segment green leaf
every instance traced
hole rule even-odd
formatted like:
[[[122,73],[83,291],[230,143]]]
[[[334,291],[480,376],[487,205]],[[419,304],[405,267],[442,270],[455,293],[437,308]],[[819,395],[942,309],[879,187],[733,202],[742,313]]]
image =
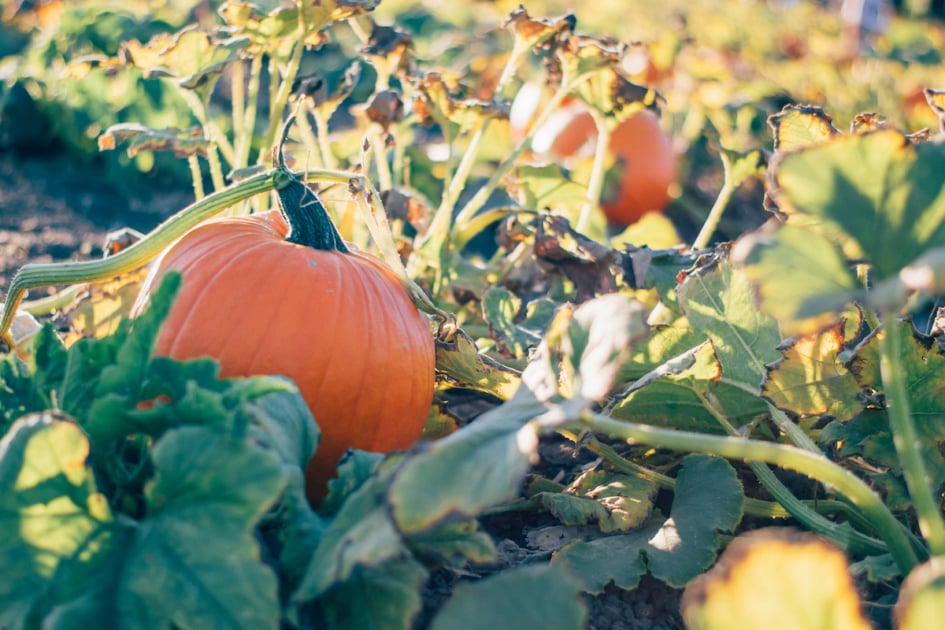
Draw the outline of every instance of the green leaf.
[[[840,138],[813,148],[784,156],[775,169],[774,199],[781,210],[790,214],[797,213],[838,225],[870,260],[878,281],[897,275],[902,268],[931,249],[945,243],[945,147],[940,143],[913,143],[899,132],[892,129]]]
[[[700,455],[689,455],[683,461],[683,466],[676,479],[675,494],[669,518],[649,542],[647,551],[648,567],[653,576],[672,586],[681,587],[708,567],[714,561],[720,545],[719,531],[732,532],[742,518],[744,491],[734,469],[726,460]]]
[[[359,567],[375,567],[388,561],[408,557],[408,551],[385,503],[385,494],[389,482],[387,478],[372,477],[348,498],[325,532],[299,587],[292,595],[293,605],[301,605],[322,595],[336,584],[348,581]]]
[[[357,566],[347,580],[335,585],[318,600],[319,607],[323,614],[327,628],[339,630],[411,629],[413,619],[422,608],[421,591],[428,574],[421,564],[409,557],[385,562],[375,566]]]
[[[769,368],[768,376],[762,388],[762,394],[778,407],[802,417],[828,415],[842,421],[850,420],[864,408],[860,394],[861,390],[855,378],[842,364],[839,355],[844,349],[844,321],[838,321],[834,326],[821,332],[792,339],[779,348],[784,357]]]
[[[720,630],[734,628],[752,628],[828,630],[870,630],[870,625],[863,616],[856,588],[847,569],[847,561],[843,553],[814,535],[783,529],[769,528],[755,531],[737,538],[726,550],[719,562],[713,569],[687,586],[681,602],[681,611],[687,627],[696,630]]]
[[[489,326],[491,335],[496,342],[500,350],[516,358],[521,358],[527,355],[528,350],[538,344],[541,339],[541,335],[519,328],[516,323],[521,307],[521,300],[505,288],[496,287],[486,291],[482,298],[483,316]]]
[[[287,479],[275,454],[210,427],[184,427],[168,431],[152,451],[156,474],[146,493],[149,514],[138,526],[129,549],[125,550],[122,578],[114,595],[124,613],[133,616],[122,621],[129,627],[166,627],[172,625],[196,628],[278,628],[280,612],[276,575],[261,560],[254,529],[260,518],[279,499]]]
[[[551,208],[568,216],[576,217],[576,213],[586,201],[586,187],[572,180],[558,164],[546,164],[538,165],[526,164],[518,167],[518,200],[524,208],[539,210]]]
[[[582,628],[586,620],[587,611],[584,603],[580,600],[577,585],[565,572],[554,566],[541,565],[522,567],[505,571],[476,583],[460,584],[432,622],[430,630],[466,630],[470,628]]]
[[[525,396],[516,398],[484,414],[473,423],[432,444],[424,451],[407,459],[396,473],[389,496],[393,516],[402,532],[413,534],[428,530],[449,517],[475,516],[483,509],[516,497],[527,470],[537,454],[538,439],[536,429],[529,421],[544,412],[544,406]]]
[[[452,563],[463,560],[476,564],[487,564],[495,562],[497,551],[490,535],[480,529],[478,522],[471,518],[441,526],[431,531],[419,533],[409,537],[408,543],[412,551],[420,557],[431,557],[440,562]]]
[[[0,505],[0,561],[7,577],[0,591],[0,627],[22,628],[32,608],[47,598],[54,600],[85,583],[97,557],[109,543],[113,517],[105,497],[99,493],[86,462],[89,454],[89,442],[76,423],[48,413],[23,416],[0,441]]]
[[[329,494],[318,506],[319,513],[326,516],[334,515],[343,507],[347,499],[373,476],[384,459],[384,454],[352,449],[343,456],[336,469],[336,476],[328,481]]]
[[[683,467],[676,479],[675,494],[669,518],[662,522],[654,521],[639,531],[587,541],[573,541],[554,555],[553,562],[562,564],[580,580],[584,592],[601,593],[610,582],[623,589],[634,589],[647,568],[652,575],[672,586],[680,587],[705,570],[714,561],[720,545],[719,531],[733,531],[741,519],[744,493],[735,471],[725,460],[701,455],[689,455],[684,460]]]
[[[240,53],[250,42],[244,38],[236,38],[223,41],[216,40],[209,34],[194,27],[189,27],[173,35],[163,34],[154,36],[146,45],[134,40],[124,42],[122,54],[144,73],[145,77],[165,77],[174,78],[180,86],[189,89],[195,89],[206,85],[221,73],[227,64],[239,58]]]
[[[694,331],[711,339],[722,370],[722,379],[754,391],[759,390],[762,381],[767,372],[766,365],[777,360],[780,356],[777,350],[781,337],[777,321],[759,311],[755,302],[754,290],[744,273],[724,259],[717,263],[698,269],[687,276],[677,289],[677,297]]]
[[[756,286],[762,310],[781,323],[787,334],[813,332],[835,321],[844,305],[858,296],[861,288],[850,269],[850,264],[839,247],[829,238],[809,228],[796,227],[789,222],[770,233],[757,232],[739,239],[733,251],[733,258],[739,265],[750,282]]]

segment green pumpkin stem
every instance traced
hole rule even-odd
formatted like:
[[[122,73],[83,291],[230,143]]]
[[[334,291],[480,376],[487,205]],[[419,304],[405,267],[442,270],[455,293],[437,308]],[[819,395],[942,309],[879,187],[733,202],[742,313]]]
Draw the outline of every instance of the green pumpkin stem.
[[[290,227],[286,241],[324,251],[336,251],[349,254],[349,251],[319,198],[309,187],[294,177],[291,183],[278,191],[279,205]]]

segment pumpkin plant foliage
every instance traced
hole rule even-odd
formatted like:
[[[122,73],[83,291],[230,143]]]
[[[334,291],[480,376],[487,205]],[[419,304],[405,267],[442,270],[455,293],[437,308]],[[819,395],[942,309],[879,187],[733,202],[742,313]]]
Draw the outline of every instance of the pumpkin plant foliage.
[[[188,161],[197,201],[112,260],[24,269],[20,288],[43,286],[40,280],[95,281],[57,320],[8,336],[15,346],[0,358],[0,584],[0,627],[20,628],[115,625],[133,628],[467,628],[585,627],[603,602],[685,591],[678,623],[694,628],[773,623],[751,605],[781,606],[777,622],[818,628],[807,613],[840,627],[866,628],[865,605],[902,595],[893,615],[903,627],[920,627],[940,609],[945,532],[940,489],[945,485],[942,327],[935,300],[945,292],[944,144],[859,116],[844,134],[819,107],[790,105],[767,120],[774,139],[761,136],[769,103],[717,105],[707,90],[666,99],[651,83],[666,85],[681,42],[665,42],[663,72],[629,73],[626,44],[580,32],[575,15],[535,16],[519,6],[496,31],[467,42],[475,20],[458,4],[448,18],[465,44],[431,48],[413,14],[386,26],[370,1],[220,3],[215,22],[122,44],[117,56],[73,61],[70,77],[133,71],[176,91],[198,124],[191,131],[116,124],[99,137],[102,150],[169,151]],[[686,175],[679,201],[618,233],[601,212],[614,185],[613,158],[603,149],[551,164],[535,149],[534,132],[574,102],[605,132],[638,115],[674,134],[672,177]],[[722,211],[750,187],[767,192],[766,223],[711,247]],[[525,131],[509,130],[508,108],[540,57],[543,99]],[[706,224],[688,249],[674,226],[695,211]],[[132,318],[127,296],[137,291],[143,261],[156,256]],[[729,71],[709,59],[698,69],[720,90]],[[723,185],[711,209],[701,196],[713,180]],[[773,523],[809,530],[811,535],[762,530]],[[461,62],[462,77],[434,63]],[[660,209],[673,182],[660,182]]]

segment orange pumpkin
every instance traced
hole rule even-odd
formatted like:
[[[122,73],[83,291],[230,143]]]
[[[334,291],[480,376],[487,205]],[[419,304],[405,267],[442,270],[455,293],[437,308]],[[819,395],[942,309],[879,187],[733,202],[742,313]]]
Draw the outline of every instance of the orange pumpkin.
[[[182,273],[181,288],[158,335],[156,353],[181,359],[209,356],[220,361],[222,376],[284,375],[294,380],[323,432],[317,452],[306,470],[307,495],[312,502],[320,501],[340,456],[349,448],[383,452],[410,447],[420,436],[431,406],[434,383],[434,344],[430,327],[392,271],[376,258],[348,252],[316,195],[296,180],[279,194],[288,225],[279,212],[207,221],[187,233],[165,252],[146,280],[136,311],[146,302],[149,291],[169,269]]]

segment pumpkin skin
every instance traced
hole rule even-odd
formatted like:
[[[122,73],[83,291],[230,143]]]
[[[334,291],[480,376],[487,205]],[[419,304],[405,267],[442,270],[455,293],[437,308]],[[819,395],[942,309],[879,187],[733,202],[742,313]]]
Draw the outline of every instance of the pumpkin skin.
[[[317,453],[306,468],[306,493],[313,504],[321,500],[338,461],[348,448],[384,452],[410,447],[421,435],[432,400],[434,384],[434,342],[427,319],[419,312],[393,272],[380,261],[365,255],[320,250],[284,240],[290,229],[278,211],[253,216],[210,220],[191,230],[168,249],[150,273],[137,304],[142,305],[168,269],[181,272],[181,288],[157,337],[156,354],[183,360],[207,355],[220,361],[221,376],[284,375],[294,380],[322,431]]]

